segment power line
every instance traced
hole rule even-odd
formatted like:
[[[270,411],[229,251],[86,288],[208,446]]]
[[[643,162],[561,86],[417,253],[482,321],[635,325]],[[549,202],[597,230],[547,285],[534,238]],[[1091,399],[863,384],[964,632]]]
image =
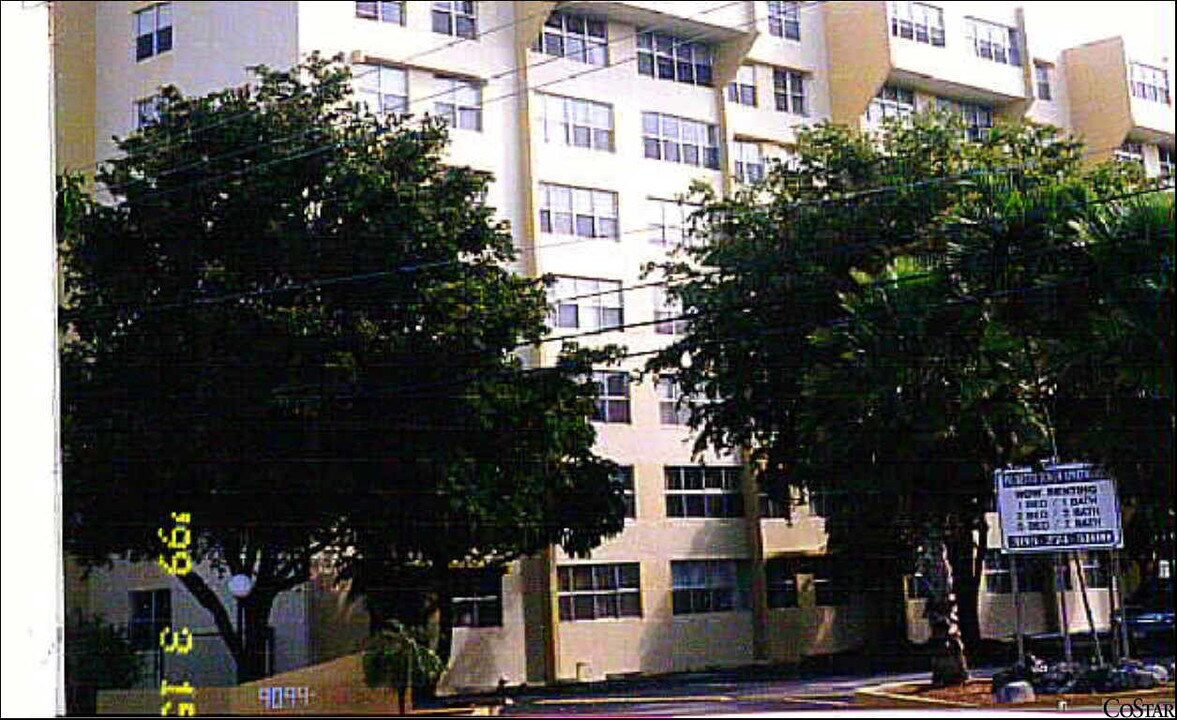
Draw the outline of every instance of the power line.
[[[195,305],[208,305],[307,290],[350,282],[361,282],[430,268],[465,264],[460,258],[410,264],[390,270],[329,278],[275,288],[252,290],[212,297],[198,298],[188,301],[150,306],[138,312],[153,312]],[[852,200],[862,197],[876,196],[882,192],[919,187],[977,177],[1003,174],[1036,166],[1037,161],[995,168],[989,168],[901,184],[871,188],[846,194],[839,200]],[[610,238],[593,237],[543,244],[535,244],[516,249],[522,254],[533,253],[539,250],[597,241],[609,242]],[[668,284],[674,280],[665,280],[557,299],[561,300],[578,299],[624,292],[635,289]],[[1152,188],[1095,201],[1093,203],[1118,200],[1168,189],[1173,186],[1159,186]],[[856,249],[852,244],[813,252],[812,256],[827,256]],[[831,201],[820,200],[789,203],[784,209],[824,205]],[[635,228],[618,234],[618,238],[632,234],[648,234],[651,228]],[[874,243],[858,244],[867,247]]]
[[[173,193],[179,190],[216,180],[256,171],[281,162],[300,159],[337,147],[341,148],[369,138],[361,136],[352,141],[333,142],[259,164],[199,180],[187,185],[146,193],[140,200]],[[515,91],[484,101],[480,108],[484,108],[491,103],[509,99],[534,90],[624,65],[637,60],[639,55],[635,53],[634,57],[602,66],[591,66],[587,69],[575,72],[567,76],[526,88],[523,92]],[[674,41],[672,48],[692,44],[706,38],[706,35],[697,35],[690,38],[684,38]],[[743,0],[735,0],[723,5],[713,7],[689,17],[693,18],[732,5],[739,4]],[[520,67],[489,76],[487,80],[499,79],[508,75],[520,72],[525,68]],[[449,90],[413,100],[414,103],[447,95]],[[255,147],[261,147],[291,139],[296,136],[292,136],[265,143],[259,143]],[[555,57],[540,63],[523,67],[537,67],[563,58]],[[734,27],[745,27],[755,25],[756,21],[752,20]],[[381,126],[377,131],[377,136],[386,130],[386,126]],[[827,0],[809,0],[814,4],[821,4]],[[303,135],[310,134],[307,130]]]

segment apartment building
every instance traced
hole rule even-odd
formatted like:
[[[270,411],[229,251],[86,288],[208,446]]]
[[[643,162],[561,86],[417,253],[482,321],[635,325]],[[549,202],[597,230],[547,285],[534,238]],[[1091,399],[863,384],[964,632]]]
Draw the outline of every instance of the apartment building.
[[[58,168],[82,169],[115,152],[110,139],[151,120],[158,86],[172,83],[191,96],[247,80],[247,65],[291,66],[308,52],[341,53],[354,66],[357,94],[382,111],[442,114],[453,126],[451,159],[495,174],[488,200],[512,228],[523,274],[554,274],[552,326],[555,335],[601,331],[584,342],[621,343],[636,353],[659,348],[683,329],[658,288],[636,288],[643,264],[663,259],[685,241],[686,206],[678,197],[698,179],[723,192],[764,175],[767,159],[786,157],[800,127],[827,120],[868,130],[883,119],[935,107],[959,112],[976,138],[1001,117],[1026,117],[1059,125],[1090,139],[1093,160],[1114,157],[1142,163],[1152,175],[1171,174],[1174,136],[1168,61],[1133,57],[1118,37],[1040,57],[1020,10],[995,12],[985,3],[720,1],[705,2],[54,2]],[[511,566],[504,575],[473,579],[458,604],[452,663],[443,684],[452,690],[573,680],[783,661],[855,649],[868,640],[876,612],[851,577],[838,577],[826,554],[822,499],[798,500],[788,521],[783,508],[759,494],[736,456],[693,457],[673,376],[635,382],[637,360],[596,374],[602,392],[596,415],[600,452],[621,464],[630,492],[626,529],[581,561],[554,549]],[[367,616],[318,579],[281,597],[274,613],[274,670],[298,667],[354,651],[367,631]],[[212,633],[212,624],[176,581],[151,567],[121,565],[86,582],[71,576],[67,604],[151,629],[175,621]],[[986,635],[1008,636],[1008,568],[996,554],[987,560],[983,616]],[[181,670],[203,685],[232,683],[227,654],[219,649],[183,659]],[[1028,612],[1031,628],[1051,628],[1053,593],[1028,579],[1023,586],[1043,590]],[[1106,573],[1095,557],[1087,562],[1101,623],[1107,624]],[[918,582],[911,582],[909,624],[913,640],[925,635]],[[539,365],[554,360],[546,348],[530,359]]]

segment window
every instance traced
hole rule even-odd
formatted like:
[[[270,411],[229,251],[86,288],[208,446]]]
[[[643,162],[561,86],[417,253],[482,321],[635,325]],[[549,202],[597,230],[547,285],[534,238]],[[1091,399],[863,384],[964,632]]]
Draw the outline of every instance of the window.
[[[401,25],[405,25],[405,2],[366,2],[356,1],[355,6],[355,13],[357,18],[374,20]]]
[[[943,10],[936,6],[918,2],[900,2],[890,2],[891,35],[939,47],[945,47],[945,38],[943,16]]]
[[[964,19],[966,41],[972,48],[975,54],[981,58],[1015,66],[1021,65],[1017,30],[1005,26],[973,18]]]
[[[134,26],[136,38],[136,60],[141,61],[148,58],[171,50],[173,45],[172,10],[172,3],[161,3],[134,13]]]
[[[807,116],[805,99],[804,78],[802,73],[795,71],[777,68],[773,70],[774,88],[774,97],[776,110],[802,116]]]
[[[594,412],[591,419],[596,422],[613,423],[623,423],[627,424],[631,422],[630,409],[630,376],[627,372],[595,371],[593,375],[593,380],[596,385],[598,395]]]
[[[546,183],[540,183],[540,228],[543,233],[562,235],[573,235],[586,238],[618,238],[618,196],[615,192],[566,186]]]
[[[790,503],[772,498],[767,492],[760,492],[758,495],[758,513],[761,519],[785,519],[789,517],[788,508]]]
[[[158,122],[160,113],[161,103],[161,98],[157,94],[147,98],[135,101],[133,113],[134,119],[134,129],[141,130]]]
[[[769,30],[771,35],[800,41],[800,2],[783,2],[769,0],[768,5],[768,14]]]
[[[592,65],[603,66],[608,65],[608,38],[606,21],[582,16],[558,12],[553,12],[548,18],[540,35],[533,47],[535,51]]]
[[[168,588],[159,590],[134,591],[130,592],[130,606],[129,639],[134,649],[141,651],[154,650],[159,647],[159,634],[172,623],[171,602],[171,592]]]
[[[682,518],[738,518],[744,515],[743,498],[740,488],[740,467],[728,467],[682,466],[665,468],[667,516]]]
[[[767,561],[765,567],[766,572],[767,604],[769,608],[791,608],[798,607],[798,591],[797,580],[798,564],[794,559],[776,558]]]
[[[982,105],[964,102],[958,102],[941,98],[937,98],[937,109],[958,115],[963,121],[968,139],[972,141],[979,141],[985,139],[993,126],[993,113],[992,108]]]
[[[867,122],[873,125],[878,125],[889,118],[909,118],[915,111],[915,103],[914,92],[908,89],[891,86],[884,86],[868,106],[867,115]]]
[[[728,87],[727,94],[728,100],[735,103],[754,107],[757,106],[757,97],[755,75],[755,68],[750,65],[742,65],[737,72],[736,78]]]
[[[753,183],[764,179],[765,167],[760,145],[755,142],[733,141],[733,152],[735,163],[735,176],[741,183]]]
[[[664,246],[676,246],[685,242],[689,244],[689,237],[688,218],[699,206],[678,201],[650,198],[649,202],[651,238],[652,243]]]
[[[1143,144],[1138,142],[1126,141],[1113,152],[1114,159],[1119,162],[1140,164],[1143,168],[1144,161],[1143,154]]]
[[[614,123],[612,107],[607,104],[555,95],[540,94],[545,142],[555,142],[560,144],[609,152],[614,152]]]
[[[477,38],[477,27],[475,7],[475,2],[469,1],[435,1],[432,5],[432,26],[433,32],[473,39]]]
[[[584,621],[610,618],[641,617],[640,563],[620,563],[591,565],[585,564],[561,566],[557,568],[559,613],[561,621]]]
[[[614,482],[620,486],[622,490],[625,507],[625,517],[628,519],[635,519],[637,514],[636,511],[636,496],[634,476],[634,470],[632,466],[620,466],[614,476]]]
[[[686,425],[690,417],[690,406],[682,400],[682,395],[674,375],[660,375],[657,380],[656,387],[659,398],[661,425]]]
[[[816,606],[836,606],[846,604],[847,600],[845,585],[837,571],[837,562],[835,558],[827,556],[807,558],[802,561],[800,569],[802,574],[811,574]]]
[[[1173,156],[1174,150],[1172,146],[1158,145],[1158,156],[1160,177],[1164,179],[1171,179],[1174,175],[1174,161]]]
[[[1038,99],[1046,101],[1052,100],[1052,84],[1051,80],[1052,68],[1049,64],[1041,62],[1035,62],[1034,67],[1036,91]]]
[[[700,561],[672,561],[672,611],[674,615],[744,610],[750,608],[747,563],[729,560],[704,560]]]
[[[1108,568],[1104,561],[1102,556],[1089,554],[1081,556],[1080,561],[1083,578],[1087,588],[1105,589],[1110,587],[1110,578]]]
[[[369,110],[378,114],[408,113],[407,70],[384,66],[358,64],[356,68],[357,94],[359,101],[366,104]]]
[[[700,122],[658,113],[643,112],[643,137],[645,157],[719,170],[719,151],[716,126]]]
[[[591,330],[615,328],[623,324],[623,307],[620,281],[587,278],[557,277],[551,291],[555,327]]]
[[[681,302],[675,299],[671,299],[666,291],[660,288],[655,288],[655,305],[654,316],[656,333],[664,335],[684,335],[688,330],[688,320],[682,317],[683,313]]]
[[[1129,62],[1131,94],[1135,97],[1151,101],[1169,104],[1170,100],[1167,70],[1135,62]]]
[[[1020,555],[1017,561],[1017,578],[1020,592],[1043,592],[1054,587],[1054,570],[1050,559]],[[1012,593],[1011,564],[1011,555],[1003,554],[1000,549],[988,548],[983,563],[983,582],[984,592],[995,594]],[[1067,590],[1071,589],[1070,572],[1064,574],[1064,585]]]
[[[649,31],[641,31],[638,35],[638,65],[639,73],[654,78],[710,87],[713,81],[713,69],[714,55],[710,46],[703,43],[686,41],[671,35]]]
[[[835,491],[813,489],[808,494],[810,511],[814,515],[825,518],[831,518],[840,508],[841,504],[840,500],[844,497],[839,493]]]
[[[458,627],[497,627],[502,625],[502,570],[496,569],[472,569],[455,571],[455,580],[453,600],[453,626]]]
[[[434,113],[441,117],[452,127],[469,130],[482,131],[482,89],[478,83],[444,76],[434,76],[443,86],[438,95],[440,99],[435,102]]]

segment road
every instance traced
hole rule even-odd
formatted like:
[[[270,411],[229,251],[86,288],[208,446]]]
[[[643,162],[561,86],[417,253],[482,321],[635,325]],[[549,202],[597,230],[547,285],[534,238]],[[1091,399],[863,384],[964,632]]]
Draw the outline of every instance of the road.
[[[845,710],[853,706],[855,689],[881,683],[929,679],[928,673],[818,676],[773,680],[748,680],[717,673],[701,673],[623,684],[617,683],[559,688],[546,692],[538,690],[515,696],[512,703],[502,708],[501,714],[522,717],[543,715],[640,716],[674,716]],[[988,677],[990,673],[980,670],[974,672],[974,677]]]

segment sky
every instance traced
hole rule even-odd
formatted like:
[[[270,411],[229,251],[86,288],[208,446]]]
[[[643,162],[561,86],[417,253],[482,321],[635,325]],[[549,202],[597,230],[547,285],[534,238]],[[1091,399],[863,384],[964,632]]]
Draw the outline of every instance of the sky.
[[[1073,46],[1118,35],[1124,35],[1127,50],[1133,58],[1146,63],[1160,63],[1165,57],[1170,68],[1176,56],[1174,2],[1148,2],[1119,0],[1115,2],[1026,0],[1022,2],[1008,2],[994,3],[1009,6],[1020,5],[1025,8],[1027,31],[1035,48],[1050,48],[1056,51],[1068,46]]]

